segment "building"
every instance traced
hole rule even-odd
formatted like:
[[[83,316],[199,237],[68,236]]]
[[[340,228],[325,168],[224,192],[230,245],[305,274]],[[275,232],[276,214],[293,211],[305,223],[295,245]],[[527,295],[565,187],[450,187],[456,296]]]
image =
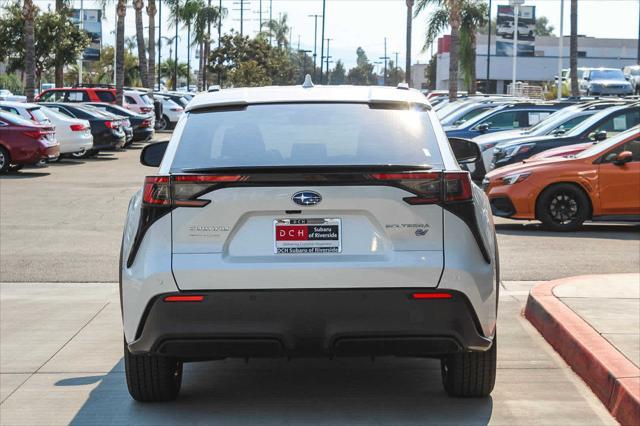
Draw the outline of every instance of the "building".
[[[608,39],[580,36],[578,42],[578,67],[599,67],[620,68],[637,63],[638,39]],[[517,60],[517,80],[540,85],[553,82],[558,70],[559,41],[558,37],[536,37],[535,44],[534,56],[519,56]],[[496,56],[495,36],[492,35],[489,80],[489,89],[482,87],[486,78],[487,56],[487,35],[479,34],[477,39],[476,58],[477,79],[481,85],[480,89],[488,93],[506,93],[508,84],[512,81],[512,56]],[[449,35],[441,38],[438,43],[436,74],[436,90],[448,89],[449,47]],[[412,86],[419,89],[426,88],[428,83],[426,65],[422,64],[412,65]],[[565,36],[563,42],[563,68],[569,68],[569,36]],[[459,87],[463,90],[462,80]]]

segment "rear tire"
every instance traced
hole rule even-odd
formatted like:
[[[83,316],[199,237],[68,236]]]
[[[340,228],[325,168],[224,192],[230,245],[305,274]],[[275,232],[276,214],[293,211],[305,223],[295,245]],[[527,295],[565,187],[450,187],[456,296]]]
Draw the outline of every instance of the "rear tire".
[[[549,187],[542,192],[538,199],[536,207],[536,211],[538,218],[543,224],[545,228],[555,231],[576,231],[590,215],[590,204],[588,196],[577,186],[570,184],[558,184]]]
[[[441,363],[442,379],[444,388],[448,395],[455,397],[484,397],[489,396],[495,386],[496,372],[497,350],[497,336],[496,336],[490,349],[484,352],[468,352],[451,354],[446,356],[441,359]]]
[[[134,400],[141,402],[158,402],[174,400],[178,396],[181,386],[183,365],[182,367],[182,362],[173,358],[154,355],[137,355],[131,354],[125,342],[124,347],[126,380],[129,393]]]
[[[8,152],[5,148],[0,146],[0,173],[5,173],[9,170],[10,164],[10,156]]]

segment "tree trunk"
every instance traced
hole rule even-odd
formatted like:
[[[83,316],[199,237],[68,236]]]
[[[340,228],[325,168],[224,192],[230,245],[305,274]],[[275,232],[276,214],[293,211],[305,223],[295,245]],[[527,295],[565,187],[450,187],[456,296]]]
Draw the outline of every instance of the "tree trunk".
[[[148,0],[147,13],[149,19],[148,38],[148,56],[149,54],[148,63],[148,74],[147,72],[148,86],[149,88],[153,88],[155,84],[156,69],[155,68],[155,21],[156,9],[155,0]]]
[[[412,35],[412,28],[413,10],[414,0],[406,0],[407,12],[406,21],[406,54],[405,77],[405,81],[409,84],[410,88],[412,84],[411,77],[411,57]]]
[[[123,106],[124,67],[125,34],[125,27],[126,5],[125,0],[118,0],[116,8],[117,21],[116,28],[116,103]]]
[[[25,72],[26,76],[25,89],[25,93],[28,102],[33,102],[35,95],[35,38],[34,29],[35,9],[32,0],[24,0],[22,13],[25,21],[24,25],[25,43]]]
[[[199,57],[198,74],[198,88],[199,92],[204,90],[203,70],[204,58],[203,43],[199,43],[198,46]]]
[[[145,45],[142,12],[144,5],[143,0],[134,0],[135,16],[136,37],[136,41],[138,53],[138,61],[141,81],[143,86],[149,88],[148,74],[148,70]]]
[[[470,38],[472,54],[470,56],[470,66],[469,64],[470,72],[470,80],[469,89],[468,93],[471,95],[476,94],[477,90],[476,65],[476,43],[477,41],[476,34],[473,30],[470,33]]]
[[[458,83],[459,52],[459,27],[452,24],[451,27],[451,41],[450,50],[449,73],[449,100],[453,101],[457,99]]]
[[[190,64],[191,54],[190,50],[191,48],[191,38],[190,40],[191,32],[191,24],[190,20],[187,24],[187,91],[189,91],[191,72],[191,62]]]
[[[55,79],[55,87],[59,88],[64,86],[64,76],[63,72],[64,66],[61,60],[56,56],[56,64],[54,73]],[[64,0],[56,0],[55,5],[55,10],[58,14],[62,13],[62,9],[64,8]]]
[[[570,64],[571,86],[571,95],[575,97],[580,96],[577,75],[578,40],[577,20],[577,0],[571,0],[570,20],[571,22],[570,49]]]

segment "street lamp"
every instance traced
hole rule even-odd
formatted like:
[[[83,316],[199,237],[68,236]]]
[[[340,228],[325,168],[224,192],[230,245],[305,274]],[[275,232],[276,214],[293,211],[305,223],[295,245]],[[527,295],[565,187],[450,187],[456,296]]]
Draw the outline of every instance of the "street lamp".
[[[314,14],[310,15],[307,16],[309,17],[313,17],[314,19],[314,46],[313,53],[314,67],[313,72],[314,80],[317,81],[316,71],[316,67],[317,61],[316,63],[317,55],[317,23],[318,17],[322,17],[322,15]],[[321,64],[322,62],[322,57],[321,59]]]
[[[513,54],[512,71],[512,95],[515,94],[516,77],[517,59],[517,49],[518,37],[519,29],[518,31],[519,10],[520,6],[524,4],[525,0],[508,0],[513,9],[514,19],[513,49],[512,56]]]
[[[302,49],[300,50],[298,50],[298,52],[303,54],[302,74],[303,80],[306,73],[306,66],[307,54],[313,51],[310,50],[306,50]]]

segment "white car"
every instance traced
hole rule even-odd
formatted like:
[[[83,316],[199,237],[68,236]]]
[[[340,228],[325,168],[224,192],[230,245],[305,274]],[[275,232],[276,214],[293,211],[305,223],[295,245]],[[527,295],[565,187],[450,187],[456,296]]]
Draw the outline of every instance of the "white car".
[[[124,90],[124,101],[126,104],[126,108],[130,110],[139,114],[145,115],[154,112],[154,107],[153,102],[147,93],[141,91],[135,90]]]
[[[66,155],[81,154],[93,148],[93,138],[89,121],[81,119],[72,118],[46,107],[42,107],[41,110],[44,114],[51,122],[55,127],[55,132],[56,138],[60,143],[60,155]]]
[[[159,95],[157,94],[153,96],[162,99],[163,110],[163,114],[162,118],[156,121],[156,130],[173,129],[182,116],[184,112],[184,108],[180,105],[179,105],[174,101],[165,96]]]
[[[15,95],[10,91],[6,89],[0,89],[0,101],[21,102],[26,102],[27,99],[26,96],[20,95]]]
[[[41,124],[51,124],[51,122],[47,116],[43,113],[41,105],[33,103],[20,102],[0,101],[0,110],[8,112],[19,116],[25,119]]]
[[[496,323],[498,283],[497,246],[488,198],[458,163],[477,160],[477,145],[466,141],[450,144],[426,98],[417,90],[387,87],[305,86],[232,89],[195,96],[169,142],[148,144],[140,155],[143,165],[158,167],[129,202],[122,244],[120,268],[126,378],[131,396],[140,402],[173,400],[180,390],[183,362],[254,357],[414,356],[441,358],[444,388],[452,396],[485,397],[493,390],[496,368]]]

